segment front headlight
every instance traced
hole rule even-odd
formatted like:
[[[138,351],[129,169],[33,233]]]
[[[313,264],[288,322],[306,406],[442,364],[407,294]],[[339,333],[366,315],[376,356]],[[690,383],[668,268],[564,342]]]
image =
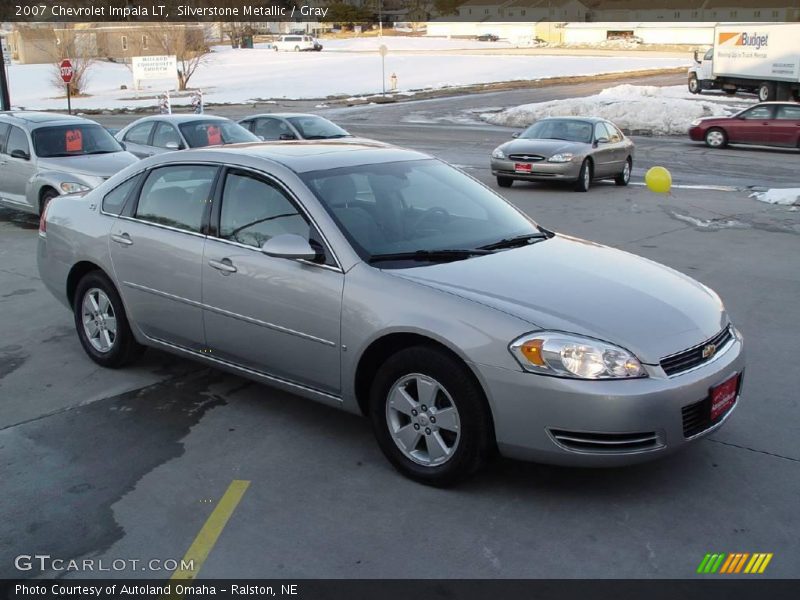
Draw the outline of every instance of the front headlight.
[[[500,148],[496,148],[492,153],[491,155],[493,158],[502,159],[506,158],[505,154],[504,153]]]
[[[548,160],[548,162],[560,163],[569,162],[574,158],[574,154],[570,153],[561,153],[551,156]]]
[[[563,377],[585,379],[608,379],[648,377],[639,360],[625,349],[603,341],[567,333],[542,331],[525,335],[510,344],[509,349],[525,371]]]
[[[70,193],[74,193],[91,190],[91,188],[87,185],[75,182],[63,182],[59,186],[63,193],[69,194]]]
[[[691,127],[697,126],[701,123],[701,119],[694,119],[690,124]]]

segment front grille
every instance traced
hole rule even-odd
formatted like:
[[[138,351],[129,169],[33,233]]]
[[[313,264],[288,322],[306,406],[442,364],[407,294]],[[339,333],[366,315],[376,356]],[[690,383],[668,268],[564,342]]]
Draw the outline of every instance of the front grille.
[[[603,454],[617,453],[621,454],[655,449],[664,445],[655,432],[629,433],[575,432],[571,431],[551,429],[550,433],[559,445],[569,450],[582,452],[605,453]]]
[[[538,162],[544,160],[545,158],[544,156],[532,154],[508,154],[508,159],[513,161],[528,162]]]
[[[733,336],[730,325],[715,336],[703,343],[691,348],[673,355],[666,357],[661,360],[660,365],[668,376],[676,375],[710,361],[715,356],[732,340]],[[710,344],[714,345],[716,349],[714,353],[704,357],[704,351]]]

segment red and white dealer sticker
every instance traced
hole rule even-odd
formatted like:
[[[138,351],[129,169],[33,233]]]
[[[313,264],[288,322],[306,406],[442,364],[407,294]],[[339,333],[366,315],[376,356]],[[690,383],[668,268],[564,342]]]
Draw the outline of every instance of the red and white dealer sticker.
[[[740,374],[736,374],[721,384],[711,389],[711,421],[714,421],[725,413],[731,408],[735,401],[739,384]]]

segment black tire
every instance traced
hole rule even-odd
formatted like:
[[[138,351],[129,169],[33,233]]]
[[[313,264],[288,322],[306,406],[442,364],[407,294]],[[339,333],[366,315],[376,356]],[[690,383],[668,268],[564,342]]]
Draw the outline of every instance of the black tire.
[[[757,92],[759,101],[764,102],[771,101],[775,99],[776,93],[776,87],[774,83],[768,82],[763,82],[759,87]]]
[[[705,143],[708,147],[716,149],[725,148],[728,143],[728,138],[726,133],[722,128],[714,127],[708,130],[705,135],[704,138]]]
[[[300,47],[299,46],[295,46],[294,50],[295,52],[299,52],[300,51]]]
[[[701,94],[701,87],[698,79],[694,73],[689,77],[688,84],[688,89],[690,93],[695,94]]]
[[[370,418],[377,441],[385,456],[396,469],[404,475],[423,484],[441,487],[453,485],[475,473],[486,461],[494,444],[492,421],[484,393],[464,364],[445,352],[427,346],[416,346],[399,351],[388,359],[377,371],[371,387],[369,402]],[[404,454],[392,437],[387,418],[388,395],[393,386],[403,378],[413,373],[434,379],[446,390],[458,412],[459,424],[459,437],[451,456],[443,464],[433,465],[418,464]],[[419,442],[424,443],[421,436]]]
[[[98,270],[87,274],[79,281],[75,293],[73,305],[74,320],[79,339],[84,350],[95,363],[107,368],[119,368],[137,359],[145,349],[136,341],[131,331],[120,296],[112,283],[105,274]],[[105,352],[101,352],[94,348],[88,337],[83,324],[82,315],[82,309],[84,298],[88,292],[93,289],[102,290],[110,301],[116,320],[116,334],[110,349]]]
[[[578,178],[573,189],[578,192],[587,192],[591,186],[592,172],[592,167],[590,159],[586,158],[582,163]]]
[[[497,183],[499,187],[504,188],[510,188],[513,184],[513,178],[501,176],[497,176]]]
[[[623,171],[615,177],[614,181],[617,186],[627,186],[630,180],[632,168],[632,160],[630,156],[626,160],[626,165]]]
[[[45,188],[41,194],[39,204],[39,217],[43,214],[48,204],[51,200],[59,195],[55,189],[51,188]]]

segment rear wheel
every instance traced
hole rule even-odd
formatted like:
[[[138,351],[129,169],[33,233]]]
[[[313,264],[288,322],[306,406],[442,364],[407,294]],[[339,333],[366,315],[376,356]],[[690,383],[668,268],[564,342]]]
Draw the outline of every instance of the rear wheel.
[[[300,51],[300,47],[299,46],[295,46],[294,49],[295,52],[299,52]]]
[[[727,145],[728,141],[726,133],[721,128],[710,128],[705,135],[705,142],[708,147],[715,148],[723,148]]]
[[[592,176],[592,167],[590,159],[585,159],[582,164],[577,181],[576,181],[574,189],[579,192],[587,192],[590,188]]]
[[[631,173],[632,167],[632,160],[629,156],[626,161],[622,172],[615,177],[614,181],[617,186],[627,186],[630,180]]]
[[[511,187],[513,183],[513,179],[509,177],[498,176],[497,179],[498,186],[503,188],[507,188]]]
[[[422,345],[402,350],[388,359],[377,371],[370,393],[370,416],[378,443],[387,458],[396,469],[408,477],[424,484],[439,486],[451,485],[474,473],[485,462],[492,444],[491,418],[483,392],[463,363],[442,351]]]
[[[101,271],[93,271],[84,276],[80,281],[76,289],[73,305],[75,326],[81,343],[85,351],[93,361],[102,366],[110,368],[119,368],[139,357],[144,348],[135,339],[130,328],[121,299],[111,281]]]
[[[768,82],[763,82],[758,89],[758,97],[761,102],[772,101],[775,97],[775,84]]]

